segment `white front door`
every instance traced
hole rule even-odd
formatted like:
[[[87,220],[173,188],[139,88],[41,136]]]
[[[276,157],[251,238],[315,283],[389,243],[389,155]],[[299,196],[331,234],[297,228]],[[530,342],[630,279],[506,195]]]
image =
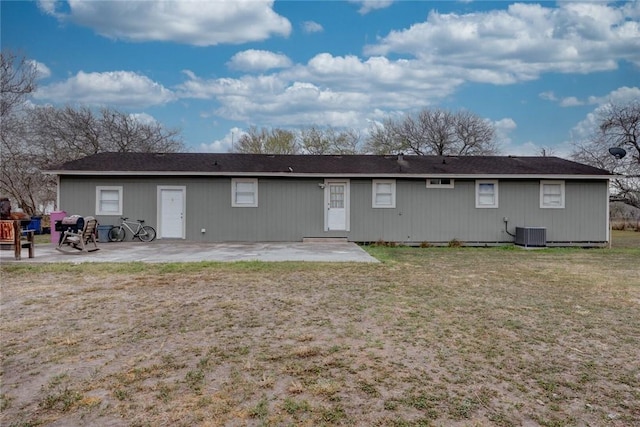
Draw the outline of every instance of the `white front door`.
[[[185,238],[185,228],[184,217],[185,211],[185,187],[164,186],[166,187],[158,187],[158,197],[159,203],[158,210],[159,238]]]
[[[340,230],[349,231],[349,181],[331,181],[327,180],[325,183],[325,202],[326,206],[325,223],[325,231]]]

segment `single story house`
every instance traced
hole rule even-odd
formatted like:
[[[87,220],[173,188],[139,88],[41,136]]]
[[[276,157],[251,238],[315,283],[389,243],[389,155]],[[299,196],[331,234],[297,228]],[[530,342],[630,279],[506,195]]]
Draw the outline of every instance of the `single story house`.
[[[121,216],[139,219],[156,228],[158,239],[181,239],[204,242],[250,242],[299,241],[309,238],[341,238],[357,242],[384,242],[445,244],[456,239],[468,245],[490,245],[514,242],[516,231],[543,230],[544,243],[549,245],[602,246],[609,242],[609,179],[613,176],[607,171],[556,157],[365,155],[282,155],[191,153],[100,153],[63,164],[47,172],[58,176],[58,207],[70,214],[95,216],[101,224],[117,224]]]

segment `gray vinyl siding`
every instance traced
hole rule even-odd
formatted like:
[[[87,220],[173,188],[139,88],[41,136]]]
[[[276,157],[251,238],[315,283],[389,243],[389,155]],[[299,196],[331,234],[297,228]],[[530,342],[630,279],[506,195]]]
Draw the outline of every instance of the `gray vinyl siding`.
[[[425,180],[397,180],[396,209],[371,209],[370,181],[352,181],[352,233],[349,237],[356,241],[382,241],[444,243],[454,239],[470,243],[490,243],[509,242],[514,239],[506,233],[503,218],[508,217],[509,232],[515,233],[515,227],[547,227],[547,241],[554,242],[607,242],[608,219],[607,214],[607,185],[605,181],[595,182],[565,181],[566,200],[564,209],[540,209],[540,180],[499,180],[499,208],[475,208],[475,180],[455,180],[455,188],[426,188]]]
[[[216,242],[229,241],[299,241],[306,237],[345,237],[352,241],[373,242],[378,240],[411,243],[445,243],[453,239],[476,244],[510,242],[514,239],[506,233],[503,218],[509,217],[509,232],[514,233],[516,226],[547,227],[547,241],[565,243],[606,242],[608,234],[607,201],[607,180],[565,180],[565,209],[541,209],[539,205],[540,180],[499,180],[499,208],[475,208],[475,180],[455,179],[455,188],[426,188],[425,179],[396,179],[396,208],[388,209],[372,208],[372,179],[350,179],[350,231],[324,231],[324,191],[319,185],[325,181],[320,178],[258,178],[258,207],[231,207],[231,177],[78,177],[62,176],[60,182],[60,208],[69,214],[94,215],[96,186],[118,185],[123,187],[123,215],[133,219],[145,219],[148,224],[157,228],[157,186],[186,186],[186,206],[185,219],[187,240]],[[119,216],[98,216],[99,224],[117,224]]]

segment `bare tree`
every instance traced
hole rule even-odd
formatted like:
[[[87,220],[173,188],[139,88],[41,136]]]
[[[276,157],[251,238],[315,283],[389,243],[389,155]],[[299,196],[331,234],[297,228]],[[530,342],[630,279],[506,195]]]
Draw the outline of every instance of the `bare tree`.
[[[457,155],[484,155],[495,154],[499,152],[498,147],[495,142],[495,129],[487,120],[483,119],[476,115],[467,111],[461,111],[454,114],[455,133],[454,142],[451,147],[452,152],[457,152]]]
[[[0,173],[0,190],[3,196],[10,198],[15,207],[22,208],[26,214],[33,215],[37,212],[38,208],[55,199],[55,180],[50,177],[46,177],[41,174],[37,165],[38,157],[36,151],[29,141],[23,121],[19,121],[19,125],[14,125],[11,130],[11,135],[3,134],[2,141]]]
[[[55,201],[56,189],[55,179],[40,172],[65,162],[101,152],[115,151],[124,152],[176,152],[185,150],[177,130],[166,129],[159,123],[152,121],[140,121],[134,116],[109,108],[104,108],[97,113],[87,107],[73,108],[68,106],[59,108],[51,106],[38,106],[24,111],[17,120],[21,126],[16,126],[10,136],[2,139],[2,175],[1,180],[2,192],[11,196],[26,213],[35,214],[42,206]]]
[[[322,128],[315,126],[300,130],[300,145],[306,153],[318,155],[327,154],[356,154],[359,152],[360,134],[356,131],[352,129],[338,130],[332,127]]]
[[[402,152],[420,155],[486,155],[498,153],[498,148],[494,141],[495,133],[493,126],[487,121],[470,112],[463,111],[455,113],[439,109],[424,109],[414,116],[407,116],[402,120],[386,119],[382,125],[375,126],[371,133],[367,143],[368,151],[379,154],[390,154]]]
[[[272,154],[297,154],[299,151],[298,145],[296,140],[296,136],[292,131],[276,128],[271,131],[265,142],[265,152]]]
[[[248,131],[241,136],[233,148],[233,152],[242,153],[265,154],[297,154],[299,150],[295,134],[290,131],[276,128],[271,130],[264,128],[259,129],[253,125]]]
[[[178,131],[165,129],[160,123],[149,121],[142,121],[133,116],[111,109],[102,109],[98,114],[86,107],[77,108],[67,107],[58,108],[50,106],[26,108],[28,96],[36,89],[37,69],[32,61],[16,56],[13,52],[3,50],[0,56],[0,152],[0,194],[9,198],[27,213],[33,215],[50,203],[55,201],[56,189],[55,178],[42,174],[42,170],[63,162],[104,151],[159,151],[168,152],[184,150],[184,145],[178,138]]]
[[[331,128],[329,134],[333,143],[331,148],[328,154],[341,154],[346,155],[357,154],[361,152],[360,147],[361,135],[357,130],[351,129],[347,129],[337,132]]]
[[[322,129],[316,126],[312,126],[307,128],[302,129],[300,133],[300,142],[305,152],[315,155],[320,155],[329,153],[331,143]]]
[[[36,89],[36,81],[37,71],[35,65],[24,57],[20,58],[11,51],[1,51],[0,56],[0,116],[3,120],[11,114],[15,109],[23,104],[27,96]]]
[[[374,123],[369,130],[369,134],[364,147],[364,151],[373,154],[381,155],[386,154],[397,154],[404,152],[402,144],[397,143],[394,131],[394,123],[392,119],[388,118],[382,123]]]
[[[37,202],[42,196],[41,186],[34,175],[34,157],[27,136],[27,121],[24,116],[24,106],[28,96],[36,89],[36,69],[32,62],[18,56],[9,51],[1,51],[0,56],[0,184],[0,192],[4,197],[8,197],[28,214],[33,215]]]
[[[597,117],[598,127],[588,139],[575,142],[572,156],[574,160],[608,170],[618,175],[611,182],[617,199],[633,206],[640,208],[640,147],[639,143],[640,129],[640,101],[635,100],[625,104],[611,104],[599,111]],[[611,155],[608,150],[613,147],[624,148],[628,154],[624,157],[619,159]]]
[[[624,105],[612,104],[600,114],[600,129],[606,142],[612,146],[622,147],[630,150],[631,159],[633,163],[640,164],[640,147],[639,143],[640,129],[640,101],[636,100]]]
[[[178,138],[179,131],[175,129],[167,129],[155,120],[143,120],[139,117],[104,107],[100,112],[99,122],[104,141],[103,151],[128,152],[178,152],[184,150],[183,142]]]
[[[102,135],[98,119],[92,110],[86,107],[82,107],[75,109],[69,106],[60,108],[50,106],[34,107],[28,114],[30,125],[29,131],[32,143],[41,154],[40,167],[44,169],[53,165],[85,156],[111,150],[101,150]]]
[[[408,116],[396,127],[395,132],[400,141],[404,141],[409,151],[419,155],[432,154],[436,155],[455,154],[453,153],[447,153],[447,148],[452,145],[454,141],[456,125],[454,121],[454,115],[448,111],[440,110],[423,110],[418,113],[417,117]]]
[[[242,134],[236,143],[232,146],[232,151],[239,153],[248,153],[261,154],[264,150],[264,146],[267,136],[267,128],[258,129],[252,125],[246,133]]]
[[[175,129],[166,129],[157,121],[142,121],[135,116],[110,108],[104,108],[96,112],[87,107],[74,108],[69,106],[58,108],[50,106],[34,107],[29,113],[31,139],[47,157],[47,165],[58,163],[101,152],[178,152],[184,150],[184,146],[179,137],[179,131]]]

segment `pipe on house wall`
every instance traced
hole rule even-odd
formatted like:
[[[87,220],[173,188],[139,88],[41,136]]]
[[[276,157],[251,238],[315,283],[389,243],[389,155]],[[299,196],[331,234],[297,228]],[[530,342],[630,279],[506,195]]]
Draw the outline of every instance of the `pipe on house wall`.
[[[508,229],[508,218],[506,217],[504,217],[503,220],[505,224],[505,232],[509,235],[515,238],[516,236],[516,235],[509,232]]]

